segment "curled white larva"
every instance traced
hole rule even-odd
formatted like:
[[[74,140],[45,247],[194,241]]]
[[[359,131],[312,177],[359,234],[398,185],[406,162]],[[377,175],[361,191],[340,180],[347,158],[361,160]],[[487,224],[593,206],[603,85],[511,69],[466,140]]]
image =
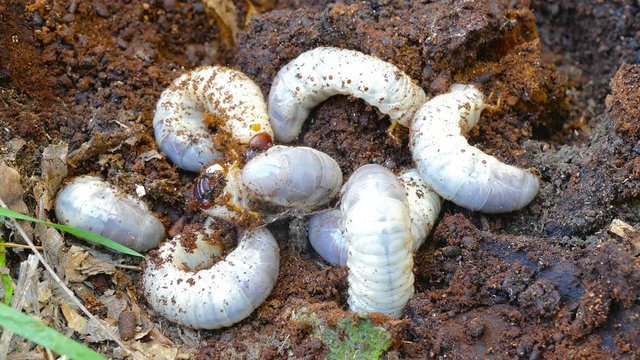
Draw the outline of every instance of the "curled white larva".
[[[487,213],[502,213],[521,209],[529,203],[538,192],[539,184],[537,177],[529,172],[503,163],[468,144],[463,135],[476,124],[484,107],[483,95],[474,85],[452,85],[450,92],[436,97],[425,103],[417,112],[411,126],[410,142],[413,158],[421,177],[441,196],[463,207]]]
[[[159,250],[157,257],[149,260],[143,274],[143,284],[146,298],[153,309],[166,318],[181,325],[199,329],[214,329],[229,326],[249,316],[268,296],[273,288],[279,273],[279,249],[276,241],[267,229],[263,228],[244,233],[237,247],[225,259],[214,264],[215,259],[219,256],[219,249],[202,238],[196,240],[195,249],[186,249],[178,238],[167,242]]]
[[[291,142],[297,137],[311,109],[329,97],[340,94],[353,96],[364,100],[404,126],[408,126],[415,112],[426,100],[425,93],[410,77],[393,65],[375,57],[351,50],[327,47],[320,47],[303,53],[282,68],[274,79],[269,95],[269,113],[276,139],[283,142]]]
[[[56,217],[60,223],[96,233],[137,251],[145,251],[155,247],[164,239],[165,229],[161,222],[149,211],[144,203],[137,199],[126,194],[97,177],[89,176],[81,176],[75,178],[63,187],[57,195],[55,206]]]
[[[400,317],[403,308],[414,293],[413,260],[411,230],[411,222],[408,204],[404,189],[393,173],[381,166],[370,164],[357,169],[343,187],[341,207],[348,249],[347,265],[349,269],[349,295],[348,302],[352,312],[380,312],[393,317]]]
[[[310,217],[308,227],[308,236],[310,244],[319,255],[326,261],[332,265],[337,266],[345,266],[347,261],[348,254],[344,231],[344,227],[342,223],[342,214],[340,210],[330,210],[332,211],[321,212]]]
[[[304,147],[274,146],[249,161],[242,170],[242,183],[251,191],[262,199],[277,205],[306,210],[310,210],[327,203],[337,195],[342,185],[343,178],[341,169],[335,160],[328,155],[312,148]]]
[[[406,193],[410,210],[411,222],[411,231],[413,242],[413,251],[415,252],[424,242],[431,231],[440,213],[442,202],[442,198],[424,182],[416,169],[409,169],[402,172],[398,177],[404,188]]]
[[[406,193],[409,207],[411,220],[412,250],[417,251],[431,231],[441,210],[442,198],[421,179],[416,169],[409,169],[402,172],[398,177]],[[341,212],[337,209],[312,215],[309,220],[308,231],[309,241],[316,252],[325,260],[335,266],[346,266],[347,254],[347,244],[344,235],[344,229]]]
[[[225,175],[225,184],[220,197],[227,200],[223,203],[204,210],[211,216],[232,221],[238,216],[237,209],[248,209],[262,202],[296,209],[306,212],[325,204],[332,200],[338,193],[342,184],[342,173],[338,164],[328,155],[312,148],[302,147],[275,146],[252,159],[241,169],[228,169]],[[205,170],[205,175],[217,172],[224,172],[224,168],[216,163]]]
[[[156,141],[161,149],[175,165],[183,169],[196,172],[222,158],[222,154],[215,149],[208,128],[202,118],[205,111],[211,113],[219,122],[224,130],[228,131],[234,140],[242,144],[249,144],[252,138],[259,134],[266,134],[272,138],[273,132],[268,118],[266,106],[261,90],[251,79],[239,71],[218,66],[200,68],[180,76],[162,94],[157,104],[153,122]]]

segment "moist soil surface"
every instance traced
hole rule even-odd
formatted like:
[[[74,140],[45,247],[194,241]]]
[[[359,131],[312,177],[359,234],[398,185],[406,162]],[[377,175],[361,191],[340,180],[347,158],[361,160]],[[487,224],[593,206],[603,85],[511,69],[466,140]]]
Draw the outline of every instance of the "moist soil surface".
[[[41,162],[44,150],[52,144],[68,144],[67,176],[95,174],[133,194],[139,184],[147,191],[143,198],[174,236],[205,218],[191,203],[195,175],[179,170],[157,151],[151,121],[159,95],[179,74],[201,65],[220,64],[240,70],[256,81],[266,96],[277,70],[301,53],[322,45],[362,51],[392,63],[407,73],[431,96],[445,92],[453,82],[476,83],[492,105],[469,136],[470,143],[505,162],[534,171],[541,178],[541,191],[531,204],[521,211],[503,215],[480,215],[447,202],[426,244],[415,254],[415,294],[399,320],[375,314],[370,318],[391,333],[392,343],[384,358],[634,358],[640,356],[640,273],[638,233],[615,234],[607,230],[615,218],[640,229],[640,1],[621,1],[409,1],[252,1],[236,3],[237,38],[231,40],[227,25],[196,1],[18,1],[0,2],[0,156],[21,174],[26,205],[34,216],[37,206],[33,186],[42,175]],[[269,225],[281,247],[281,274],[271,295],[250,317],[227,329],[196,332],[178,327],[157,316],[146,304],[137,268],[145,262],[119,254],[111,257],[128,265],[114,273],[88,276],[81,297],[99,317],[119,327],[119,337],[130,342],[147,340],[139,329],[153,327],[155,336],[197,358],[322,358],[329,350],[306,323],[293,316],[303,310],[316,313],[327,327],[352,314],[347,311],[347,269],[329,266],[308,246],[302,217]],[[295,144],[313,147],[331,155],[340,165],[346,178],[359,166],[375,162],[396,171],[412,166],[407,129],[396,129],[396,140],[386,134],[390,119],[361,100],[338,95],[315,107]],[[111,290],[125,297],[136,313],[126,310],[112,320],[98,295]],[[108,356],[114,356],[114,342],[91,342],[78,334],[74,336]],[[14,250],[8,258],[14,279],[18,264],[28,254]],[[70,333],[64,320],[50,322],[62,332]],[[83,242],[66,235],[65,249]],[[224,225],[226,244],[237,229]],[[43,215],[55,221],[53,210]]]

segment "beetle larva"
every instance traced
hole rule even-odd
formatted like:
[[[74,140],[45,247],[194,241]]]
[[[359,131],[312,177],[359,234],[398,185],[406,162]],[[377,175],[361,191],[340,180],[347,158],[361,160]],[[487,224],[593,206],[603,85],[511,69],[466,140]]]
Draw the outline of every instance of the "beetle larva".
[[[181,325],[199,329],[214,329],[229,326],[247,317],[266,299],[273,289],[279,273],[279,247],[271,233],[264,228],[243,233],[236,249],[227,255],[225,259],[214,264],[215,260],[220,254],[219,248],[202,237],[196,238],[195,249],[184,248],[179,236],[161,246],[156,257],[148,261],[143,276],[143,284],[146,298],[153,309],[166,318]]]
[[[420,177],[416,169],[409,169],[402,172],[398,177],[405,190],[410,210],[411,224],[411,233],[413,241],[413,252],[417,251],[419,247],[423,244],[434,225],[438,217],[441,208],[442,200]],[[346,265],[347,253],[347,245],[344,235],[344,229],[341,212],[337,209],[312,215],[309,220],[308,231],[309,242],[321,257],[332,265],[341,266]]]
[[[157,104],[153,122],[156,141],[161,149],[175,165],[185,170],[197,172],[203,167],[222,159],[222,153],[216,150],[208,129],[202,118],[205,111],[212,114],[219,121],[222,128],[230,133],[233,139],[242,144],[267,144],[274,135],[268,118],[266,106],[261,90],[251,79],[239,71],[219,66],[209,66],[200,68],[179,77],[163,92]]]
[[[365,101],[404,126],[408,126],[415,112],[427,99],[423,90],[413,82],[411,78],[395,66],[375,57],[351,50],[327,47],[320,47],[303,53],[283,67],[278,73],[274,80],[269,93],[269,113],[276,139],[283,142],[291,142],[297,137],[311,109],[324,100],[334,95],[351,95]]]
[[[145,251],[155,247],[164,239],[165,231],[164,226],[147,208],[143,202],[121,191],[97,177],[91,176],[81,176],[75,178],[63,187],[59,192],[56,199],[55,208],[56,217],[60,223],[96,233],[137,251]]]
[[[462,207],[487,213],[501,213],[522,209],[537,195],[539,184],[537,177],[530,172],[505,164],[470,145],[463,135],[476,125],[484,106],[483,95],[474,85],[454,84],[449,93],[437,96],[424,104],[417,112],[411,126],[410,141],[413,158],[421,177],[439,194],[444,198],[452,201]]]
[[[349,269],[349,295],[348,302],[352,312],[380,312],[393,317],[400,317],[403,308],[414,293],[413,261],[410,212],[405,190],[392,172],[382,166],[370,164],[357,169],[343,187],[341,207],[348,249],[347,265]]]
[[[327,203],[338,194],[343,180],[341,169],[335,160],[328,155],[312,148],[301,147],[275,146],[254,158],[246,164],[242,171],[242,183],[251,191],[262,199],[278,205],[306,210],[310,210]]]
[[[209,184],[202,184],[203,181],[210,182],[212,177],[216,174],[224,173],[224,181],[213,180],[219,188],[224,186],[221,192],[212,196],[228,199],[227,202],[245,208],[253,202],[266,202],[277,205],[307,211],[311,210],[327,203],[338,194],[342,183],[342,173],[337,163],[328,155],[312,148],[302,147],[274,146],[250,160],[242,169],[232,169],[227,171],[221,166],[216,164],[208,168],[203,176],[198,179],[196,196],[200,202],[209,201],[201,195],[211,191]],[[233,217],[234,209],[224,205],[214,206],[209,209],[205,210],[210,216],[218,217],[228,220]]]

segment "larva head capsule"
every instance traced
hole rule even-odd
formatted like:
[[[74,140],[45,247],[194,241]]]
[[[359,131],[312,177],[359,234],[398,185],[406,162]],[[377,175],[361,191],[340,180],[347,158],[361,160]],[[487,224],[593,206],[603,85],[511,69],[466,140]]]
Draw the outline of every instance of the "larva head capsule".
[[[252,149],[259,150],[265,150],[272,146],[273,144],[273,139],[268,133],[264,132],[255,135],[252,137],[249,143],[249,147]]]
[[[226,184],[226,170],[221,164],[214,164],[206,169],[205,172],[196,179],[193,192],[194,198],[197,201],[200,208],[207,209],[214,205],[214,200],[221,195]]]

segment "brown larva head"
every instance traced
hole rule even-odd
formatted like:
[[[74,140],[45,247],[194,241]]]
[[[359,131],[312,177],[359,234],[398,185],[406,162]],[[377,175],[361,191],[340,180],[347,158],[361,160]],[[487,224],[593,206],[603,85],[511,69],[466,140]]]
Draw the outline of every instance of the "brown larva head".
[[[271,136],[267,133],[263,132],[255,135],[252,137],[249,143],[249,147],[252,149],[261,150],[265,150],[272,146],[273,144],[273,140]]]
[[[226,170],[220,164],[216,164],[207,168],[204,173],[199,176],[196,180],[193,192],[194,198],[197,202],[199,207],[205,209],[209,208],[213,205],[216,198],[221,195],[226,184]]]

